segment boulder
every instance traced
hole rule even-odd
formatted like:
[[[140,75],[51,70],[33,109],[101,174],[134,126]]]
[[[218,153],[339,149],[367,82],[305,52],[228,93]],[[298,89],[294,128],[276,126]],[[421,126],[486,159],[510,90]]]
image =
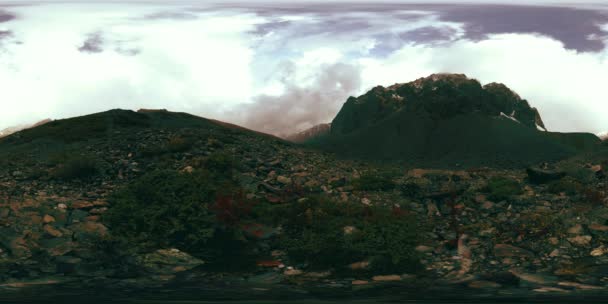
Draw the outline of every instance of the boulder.
[[[526,171],[530,182],[536,184],[542,184],[561,179],[565,177],[566,173],[562,171],[552,170],[547,170],[534,167],[528,167]]]
[[[174,248],[170,249],[160,249],[154,252],[138,256],[136,260],[137,265],[141,267],[146,271],[155,274],[173,274],[194,268],[205,263],[203,261],[177,249]]]

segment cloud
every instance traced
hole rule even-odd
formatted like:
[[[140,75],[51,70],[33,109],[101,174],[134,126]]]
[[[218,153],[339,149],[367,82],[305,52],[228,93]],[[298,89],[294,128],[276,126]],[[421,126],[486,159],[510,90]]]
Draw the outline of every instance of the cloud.
[[[347,97],[360,90],[361,82],[361,72],[357,66],[342,63],[322,64],[316,69],[314,75],[309,75],[314,80],[308,85],[302,85],[296,74],[298,69],[293,62],[283,62],[280,72],[282,80],[283,92],[277,95],[260,95],[254,98],[254,102],[239,106],[234,110],[228,112],[226,116],[249,128],[268,133],[283,136],[289,135],[325,122],[331,121]]]
[[[87,53],[99,53],[103,52],[103,48],[102,46],[104,41],[100,32],[96,32],[88,35],[87,39],[84,42],[82,46],[78,48],[79,51]]]

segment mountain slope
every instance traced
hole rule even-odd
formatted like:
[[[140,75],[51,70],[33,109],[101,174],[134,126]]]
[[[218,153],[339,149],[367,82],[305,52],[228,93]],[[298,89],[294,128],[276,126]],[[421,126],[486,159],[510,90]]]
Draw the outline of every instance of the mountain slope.
[[[522,166],[542,161],[554,161],[573,155],[580,150],[593,148],[600,140],[592,134],[561,134],[547,132],[538,111],[504,85],[494,83],[483,86],[477,81],[460,74],[437,74],[405,84],[398,84],[385,88],[380,86],[357,98],[350,97],[333,121],[330,134],[314,141],[313,145],[345,156],[379,160],[399,160],[411,163],[441,166],[468,165]]]

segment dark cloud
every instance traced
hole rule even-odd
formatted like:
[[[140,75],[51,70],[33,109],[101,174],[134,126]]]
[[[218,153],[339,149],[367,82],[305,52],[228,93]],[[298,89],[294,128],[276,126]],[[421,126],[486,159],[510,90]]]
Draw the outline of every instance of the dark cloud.
[[[12,32],[10,31],[0,31],[0,40],[1,40],[5,38],[11,37],[12,36]]]
[[[99,53],[103,52],[103,45],[104,41],[101,33],[100,32],[96,32],[88,35],[87,39],[84,42],[82,46],[80,46],[78,50],[81,52],[88,53]]]
[[[144,16],[144,19],[149,20],[161,20],[165,19],[174,20],[193,20],[199,18],[197,15],[190,12],[178,11],[163,11],[165,12],[160,12]]]
[[[403,41],[410,42],[410,41],[418,43],[427,44],[443,41],[447,41],[451,39],[456,32],[456,30],[452,28],[446,27],[429,27],[431,26],[419,28],[411,31],[404,32],[399,34],[399,36]]]
[[[605,11],[580,9],[564,7],[528,6],[484,5],[476,6],[472,5],[462,6],[436,6],[436,10],[439,11],[443,20],[457,22],[466,24],[466,37],[470,39],[479,40],[486,38],[488,34],[515,33],[537,33],[551,37],[564,43],[566,48],[581,51],[601,51],[605,46],[601,40],[595,39],[589,39],[589,37],[601,37],[607,35],[597,25],[608,23],[608,16]]]
[[[355,66],[346,64],[334,64],[323,67],[318,71],[314,83],[310,86],[303,87],[293,80],[292,75],[296,69],[292,63],[283,63],[281,70],[285,92],[278,96],[263,95],[255,97],[253,103],[240,106],[235,113],[230,113],[230,117],[240,117],[240,123],[249,128],[266,133],[284,136],[298,132],[321,123],[326,123],[331,120],[347,97],[358,91],[361,86],[360,71]]]
[[[320,22],[316,25],[307,24],[305,28],[299,29],[297,35],[310,35],[325,32],[335,33],[364,31],[369,28],[372,22],[385,19],[389,20],[394,19],[397,25],[399,20],[410,21],[425,16],[408,13],[408,11],[426,11],[438,14],[442,20],[464,24],[466,29],[465,38],[475,40],[482,40],[491,34],[516,33],[535,33],[551,37],[564,43],[566,48],[584,52],[602,50],[605,46],[602,40],[608,35],[598,25],[608,23],[607,11],[598,6],[593,8],[559,7],[553,6],[447,4],[357,4],[317,4],[313,5],[295,4],[259,4],[243,5],[233,4],[221,6],[225,8],[246,9],[259,15],[269,17],[290,14],[313,14]],[[415,32],[404,33],[401,38],[418,43],[435,42],[445,37],[447,33],[432,27],[428,27]],[[360,12],[369,13],[373,16],[348,17],[349,14]],[[267,27],[266,31],[275,27],[286,26],[286,24],[274,24]],[[264,32],[264,25],[260,25],[260,31]],[[373,20],[368,18],[382,18]],[[387,35],[391,28],[387,28]],[[386,50],[390,48],[380,47]]]
[[[8,12],[4,11],[0,11],[0,23],[7,22],[12,20],[16,18],[16,16]]]

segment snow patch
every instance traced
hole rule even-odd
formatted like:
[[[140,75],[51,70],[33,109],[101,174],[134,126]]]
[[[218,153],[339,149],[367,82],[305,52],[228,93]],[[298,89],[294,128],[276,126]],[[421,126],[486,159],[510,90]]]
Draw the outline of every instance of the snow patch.
[[[503,112],[500,112],[500,116],[503,117],[507,118],[518,123],[522,123],[518,121],[515,117],[507,115]],[[515,113],[514,111],[513,114]]]
[[[537,123],[535,124],[537,129],[537,130],[546,132],[547,131],[546,128],[545,128],[541,126]]]

